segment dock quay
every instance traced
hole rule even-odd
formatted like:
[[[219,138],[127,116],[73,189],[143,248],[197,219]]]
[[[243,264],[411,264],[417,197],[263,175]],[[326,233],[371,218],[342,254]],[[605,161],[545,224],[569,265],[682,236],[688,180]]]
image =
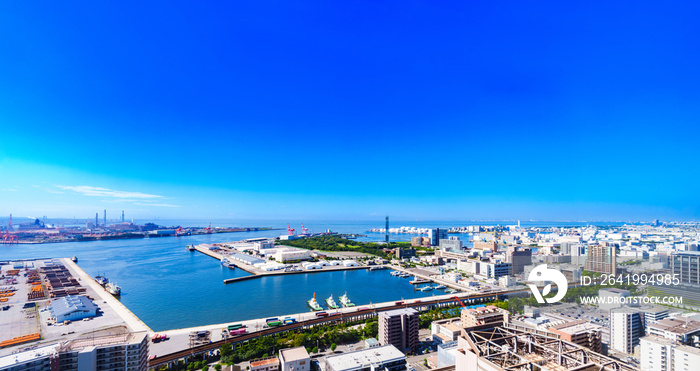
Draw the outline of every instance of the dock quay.
[[[251,274],[251,276],[237,277],[223,280],[224,284],[232,283],[267,276],[274,276],[295,274],[318,273],[336,271],[363,269],[385,269],[388,267],[380,265],[366,266],[362,265],[358,266],[327,266],[320,269],[315,269],[292,271],[264,271],[252,266],[233,259],[228,259],[229,263],[233,265],[237,268]],[[195,250],[220,261],[228,256],[211,250],[204,245],[196,245]]]
[[[288,331],[311,328],[319,325],[345,323],[361,321],[374,317],[384,311],[405,308],[413,308],[419,311],[427,311],[437,308],[458,305],[457,297],[466,305],[478,304],[492,301],[514,292],[498,292],[500,293],[477,294],[458,293],[450,295],[444,295],[426,298],[380,303],[340,309],[329,312],[329,316],[319,318],[312,312],[288,315],[279,315],[280,318],[286,317],[295,319],[296,322],[278,327],[267,327],[264,319],[260,319],[164,331],[171,339],[165,342],[156,343],[149,345],[149,369],[176,365],[179,360],[187,360],[201,354],[207,354],[218,349],[224,344],[231,344],[235,347],[239,344],[263,336],[267,336]],[[212,337],[210,343],[190,347],[188,340],[189,334],[196,331],[210,331]],[[234,323],[242,323],[248,333],[226,337],[221,337],[221,330]],[[523,289],[522,292],[529,292],[529,289]]]

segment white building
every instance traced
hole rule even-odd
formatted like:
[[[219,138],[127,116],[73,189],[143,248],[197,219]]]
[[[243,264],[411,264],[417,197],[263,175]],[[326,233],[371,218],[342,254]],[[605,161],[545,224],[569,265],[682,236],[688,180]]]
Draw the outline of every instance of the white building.
[[[360,350],[339,355],[326,357],[324,371],[406,371],[406,356],[393,345],[385,345],[383,346]]]
[[[600,310],[609,311],[615,308],[619,308],[623,306],[625,298],[630,297],[630,291],[621,289],[613,288],[608,288],[599,290],[599,299],[600,297],[599,308]]]
[[[643,314],[638,310],[626,307],[611,309],[610,320],[610,348],[616,351],[629,354],[633,354],[634,348],[639,342],[639,338],[644,335]]]
[[[305,348],[306,347],[300,346],[302,347],[283,349],[279,351],[279,358],[281,367],[281,371],[310,371],[311,367],[310,363],[311,361],[308,353]]]
[[[310,251],[308,250],[288,250],[286,251],[278,251],[275,255],[275,260],[282,263],[287,261],[302,260],[307,260],[311,258]]]
[[[652,335],[640,339],[641,356],[640,363],[640,369],[643,371],[690,371],[697,370],[700,363],[700,349],[685,345],[679,345],[671,340]]]
[[[343,266],[346,267],[352,267],[359,266],[359,265],[356,261],[352,260],[343,260],[342,263]]]

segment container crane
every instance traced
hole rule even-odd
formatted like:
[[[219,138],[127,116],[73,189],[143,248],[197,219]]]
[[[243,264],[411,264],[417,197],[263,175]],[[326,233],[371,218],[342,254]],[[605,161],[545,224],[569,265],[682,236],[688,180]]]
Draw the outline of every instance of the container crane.
[[[288,235],[290,235],[290,236],[294,234],[295,230],[296,229],[291,228],[288,222]]]
[[[302,222],[302,233],[306,235],[307,233],[308,235],[308,228],[306,228],[303,224]]]
[[[205,232],[206,234],[210,234],[212,233],[211,230],[211,222],[210,222],[208,227],[206,229],[205,227]]]

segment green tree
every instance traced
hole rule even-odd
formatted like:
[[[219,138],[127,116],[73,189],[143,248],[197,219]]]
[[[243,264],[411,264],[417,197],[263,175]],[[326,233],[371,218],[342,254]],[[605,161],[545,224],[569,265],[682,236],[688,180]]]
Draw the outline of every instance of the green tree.
[[[223,366],[219,363],[218,363],[214,365],[214,369],[217,371],[220,371],[222,367]]]
[[[233,351],[232,345],[228,343],[224,344],[220,347],[220,353],[222,357],[226,357],[231,355]]]
[[[314,347],[312,350],[312,353],[318,353],[318,347]]]
[[[335,351],[337,347],[338,346],[334,343],[332,343],[330,347],[331,351]]]
[[[210,365],[206,364],[202,367],[202,371],[207,371],[209,370],[209,366]]]

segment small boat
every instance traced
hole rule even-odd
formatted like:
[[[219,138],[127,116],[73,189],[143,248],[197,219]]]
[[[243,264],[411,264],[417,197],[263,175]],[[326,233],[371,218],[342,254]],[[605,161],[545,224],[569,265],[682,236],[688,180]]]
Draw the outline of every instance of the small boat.
[[[221,265],[232,269],[235,269],[235,265],[228,260],[227,258],[223,258],[221,261]]]
[[[329,308],[332,309],[336,309],[340,308],[334,300],[332,295],[332,293],[330,297],[326,299],[326,302]]]
[[[109,284],[109,279],[103,276],[99,275],[94,278],[97,283],[104,287],[108,282]]]
[[[121,287],[117,285],[115,284],[117,283],[107,283],[105,287],[106,290],[111,294],[115,296],[120,296],[121,292]]]
[[[431,286],[426,286],[422,288],[421,287],[420,291],[424,292],[432,290],[434,288]]]
[[[442,284],[434,286],[434,289],[444,289],[447,287],[444,285],[440,285]]]
[[[187,245],[187,247],[186,247],[188,251],[191,251],[189,252],[195,251],[195,248],[193,244],[191,245]]]
[[[392,271],[390,274],[393,276],[397,276],[400,275],[400,272],[396,271]]]
[[[308,305],[310,306],[313,311],[320,311],[324,309],[318,304],[318,303],[315,298],[315,294],[314,292],[313,298],[307,301]]]
[[[451,294],[457,292],[457,290],[452,288],[448,288],[450,289],[445,290],[445,293]]]
[[[347,297],[347,293],[346,293],[338,298],[341,304],[345,307],[354,307],[355,305],[355,304],[351,302],[349,298]]]
[[[73,256],[71,259],[72,261],[77,263],[78,261],[78,260],[77,256]]]

